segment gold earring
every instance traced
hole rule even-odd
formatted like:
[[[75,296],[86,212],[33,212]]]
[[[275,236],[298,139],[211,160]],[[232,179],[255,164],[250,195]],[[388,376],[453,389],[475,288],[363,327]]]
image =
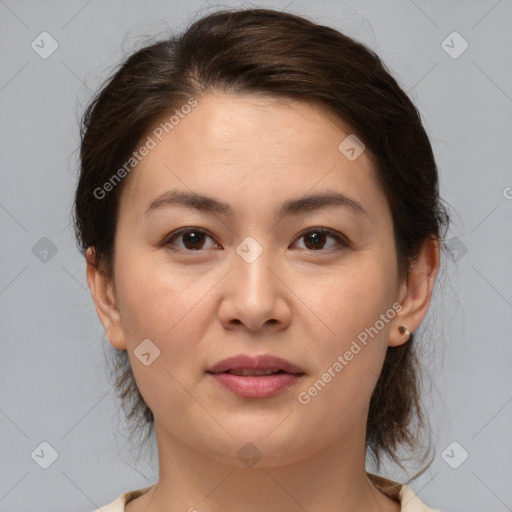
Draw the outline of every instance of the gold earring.
[[[406,335],[406,336],[410,336],[411,333],[410,332],[405,326],[401,325],[398,329],[399,329],[400,333]]]

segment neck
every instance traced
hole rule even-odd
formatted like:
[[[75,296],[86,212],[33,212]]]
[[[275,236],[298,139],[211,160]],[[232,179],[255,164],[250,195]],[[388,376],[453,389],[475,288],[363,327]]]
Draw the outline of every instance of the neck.
[[[365,456],[364,439],[354,439],[325,446],[323,450],[284,465],[278,461],[264,456],[251,467],[243,467],[236,458],[232,461],[219,461],[217,457],[198,452],[172,435],[156,422],[155,427],[160,465],[158,482],[149,492],[126,505],[126,512],[154,512],[164,510],[214,512],[229,510],[243,510],[247,512],[282,512],[302,510],[313,512],[329,510],[357,512],[396,512],[400,510],[400,506],[375,488],[368,479],[364,464]]]

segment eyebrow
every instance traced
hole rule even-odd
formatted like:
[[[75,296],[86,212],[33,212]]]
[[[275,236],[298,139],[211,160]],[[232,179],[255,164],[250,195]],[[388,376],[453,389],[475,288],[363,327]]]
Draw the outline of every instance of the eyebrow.
[[[278,210],[277,214],[282,217],[301,214],[307,212],[323,209],[327,209],[343,207],[347,208],[355,213],[368,216],[367,212],[360,202],[344,194],[333,192],[324,192],[285,201]],[[190,192],[171,190],[158,197],[150,203],[145,212],[144,215],[163,207],[185,207],[198,210],[203,212],[219,214],[231,217],[234,215],[234,210],[229,204],[201,194]]]

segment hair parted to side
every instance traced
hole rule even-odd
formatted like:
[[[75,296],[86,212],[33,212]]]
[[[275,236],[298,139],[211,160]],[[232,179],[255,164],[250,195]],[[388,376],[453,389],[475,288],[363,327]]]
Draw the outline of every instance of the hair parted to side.
[[[101,89],[85,111],[81,127],[81,167],[75,199],[74,221],[79,247],[84,254],[88,247],[94,247],[98,263],[112,276],[114,241],[119,200],[126,178],[100,200],[94,194],[126,162],[148,132],[164,115],[171,113],[192,98],[198,99],[210,91],[252,94],[311,102],[324,107],[345,124],[365,145],[375,164],[375,170],[387,197],[393,218],[397,262],[401,277],[405,277],[426,238],[443,239],[448,223],[448,215],[439,196],[437,168],[431,146],[416,108],[374,52],[338,31],[292,14],[269,9],[234,9],[214,12],[196,21],[182,34],[147,46],[130,55]],[[384,453],[400,465],[397,450],[401,445],[415,451],[422,428],[428,426],[420,405],[420,374],[415,352],[413,334],[405,345],[388,348],[383,368],[371,398],[367,426],[367,447],[378,466]],[[126,415],[136,432],[147,426],[147,440],[154,424],[153,415],[138,391],[126,352],[117,350],[114,365],[115,385]]]

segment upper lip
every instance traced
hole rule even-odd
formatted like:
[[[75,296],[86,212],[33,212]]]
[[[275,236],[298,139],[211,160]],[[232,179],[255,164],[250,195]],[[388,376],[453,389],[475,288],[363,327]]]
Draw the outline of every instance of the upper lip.
[[[303,374],[304,372],[299,368],[293,364],[279,357],[265,354],[261,355],[253,356],[246,354],[240,354],[223,360],[217,363],[206,371],[208,372],[217,374],[233,370],[250,369],[273,370],[281,370],[288,373],[294,373]]]

